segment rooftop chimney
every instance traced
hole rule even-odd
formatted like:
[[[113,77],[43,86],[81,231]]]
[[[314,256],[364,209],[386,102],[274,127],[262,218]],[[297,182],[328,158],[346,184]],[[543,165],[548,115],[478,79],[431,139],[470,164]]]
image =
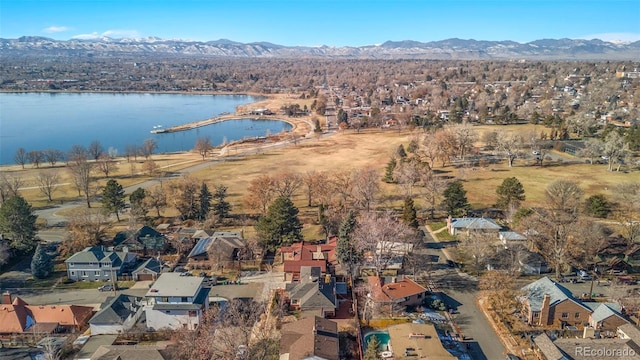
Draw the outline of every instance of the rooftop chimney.
[[[2,294],[3,304],[12,304],[12,296],[10,292],[9,291],[7,291]]]

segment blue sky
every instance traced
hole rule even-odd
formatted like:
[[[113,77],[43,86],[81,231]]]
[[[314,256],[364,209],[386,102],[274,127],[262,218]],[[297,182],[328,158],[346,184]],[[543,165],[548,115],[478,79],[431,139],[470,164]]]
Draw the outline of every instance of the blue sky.
[[[202,0],[0,0],[0,38],[16,38],[24,35],[43,36],[61,40],[107,36],[114,38],[134,38],[155,36],[161,38],[206,41],[224,38],[241,42],[266,41],[283,45],[328,46],[354,46],[378,44],[388,40],[402,40],[431,41],[453,38],[484,40],[510,40],[525,42],[546,38],[598,38],[606,40],[640,41],[640,0],[497,0],[493,1],[397,0],[238,0],[232,1]]]

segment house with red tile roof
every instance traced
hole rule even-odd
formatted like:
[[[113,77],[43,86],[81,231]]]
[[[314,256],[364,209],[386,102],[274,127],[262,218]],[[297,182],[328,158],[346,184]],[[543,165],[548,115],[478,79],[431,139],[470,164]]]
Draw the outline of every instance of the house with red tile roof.
[[[12,299],[11,293],[3,293],[3,302],[0,306],[0,334],[39,333],[49,333],[71,331],[71,332],[79,330],[85,327],[93,314],[93,308],[88,306],[66,305],[29,305],[19,297]]]
[[[332,273],[334,268],[337,263],[336,249],[337,243],[337,237],[332,237],[326,243],[320,244],[313,244],[304,241],[280,248],[280,255],[284,265],[284,277],[285,281],[298,282],[300,277],[300,268],[304,266],[316,267],[320,267],[323,273]]]
[[[407,306],[414,306],[421,305],[427,294],[427,289],[408,278],[370,276],[367,278],[370,289],[370,296],[374,303],[382,309],[391,313],[403,309]]]

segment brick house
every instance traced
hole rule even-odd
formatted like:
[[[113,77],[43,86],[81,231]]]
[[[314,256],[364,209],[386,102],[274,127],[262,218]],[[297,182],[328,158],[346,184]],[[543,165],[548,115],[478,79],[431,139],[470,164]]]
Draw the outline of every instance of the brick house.
[[[524,294],[520,299],[524,306],[524,313],[528,324],[538,326],[560,328],[567,326],[574,326],[579,327],[590,326],[602,330],[613,330],[627,321],[621,313],[621,309],[617,303],[597,303],[583,302],[575,298],[568,289],[546,277],[544,277],[527,285],[520,290]]]
[[[284,267],[284,281],[297,282],[300,278],[300,270],[302,266],[321,267],[323,273],[333,273],[334,266],[337,264],[336,250],[337,242],[337,237],[333,237],[323,244],[311,244],[304,241],[280,248],[280,254]]]
[[[388,309],[389,313],[395,312],[408,306],[420,306],[426,297],[428,290],[412,280],[408,278],[386,277],[370,276],[367,278],[370,289],[370,295],[375,304],[381,309]]]

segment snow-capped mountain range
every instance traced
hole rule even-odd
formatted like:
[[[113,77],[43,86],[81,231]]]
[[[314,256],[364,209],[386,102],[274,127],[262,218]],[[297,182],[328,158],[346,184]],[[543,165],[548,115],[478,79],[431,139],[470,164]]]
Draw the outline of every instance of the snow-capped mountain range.
[[[472,60],[492,59],[501,60],[533,59],[542,60],[625,60],[640,61],[640,41],[630,43],[610,42],[594,39],[590,40],[568,39],[543,39],[525,43],[510,41],[490,41],[468,40],[454,38],[439,41],[421,42],[408,40],[400,41],[389,41],[376,45],[331,47],[333,46],[285,46],[266,42],[242,43],[224,39],[209,41],[170,40],[153,37],[137,39],[114,39],[106,37],[88,40],[75,39],[67,40],[58,40],[34,36],[26,36],[16,39],[0,39],[0,52],[7,56],[36,55],[61,56],[76,56],[80,55],[99,56],[142,56],[149,55],[215,57],[295,58],[302,57],[356,59],[432,59],[445,60],[449,59]]]

